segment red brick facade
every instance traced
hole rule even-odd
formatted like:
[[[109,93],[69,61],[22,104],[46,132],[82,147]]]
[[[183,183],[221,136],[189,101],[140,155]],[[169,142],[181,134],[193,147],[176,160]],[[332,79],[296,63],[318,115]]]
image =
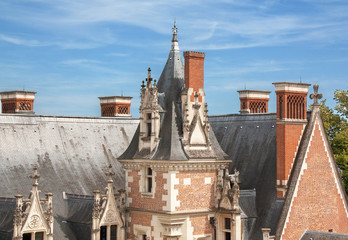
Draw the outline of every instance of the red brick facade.
[[[130,232],[127,233],[127,238],[130,239],[137,239],[133,236],[134,230],[134,225],[147,226],[151,226],[152,215],[144,213],[142,213],[130,212],[129,216],[131,220],[131,223],[129,224]],[[155,239],[152,236],[151,240]],[[151,231],[153,231],[153,228],[151,228]]]
[[[216,175],[216,171],[185,171],[177,174],[177,178],[179,178],[180,184],[175,186],[175,189],[178,189],[178,196],[177,198],[180,202],[180,207],[175,208],[177,211],[188,210],[193,210],[206,209],[210,208],[214,206],[214,190]],[[191,183],[187,185],[184,184],[184,178],[190,178]],[[211,178],[211,184],[205,184],[205,178]]]
[[[193,235],[204,235],[211,234],[212,237],[214,233],[214,230],[211,224],[207,215],[199,215],[197,216],[191,216],[190,219],[191,223],[193,227]]]
[[[139,190],[144,186],[139,186],[141,175],[140,177],[139,172],[141,170],[135,171],[137,170],[133,170],[128,173],[128,177],[132,177],[133,181],[128,183],[128,187],[132,189],[129,193],[128,191],[128,197],[132,199],[132,202],[128,205],[131,207],[144,209],[151,210],[163,210],[163,208],[166,204],[166,202],[162,200],[162,196],[164,195],[168,195],[168,190],[164,189],[164,184],[166,184],[167,180],[163,178],[163,174],[167,172],[156,172],[155,179],[156,185],[154,195],[154,197],[150,197],[142,196],[142,194]]]
[[[307,165],[299,179],[297,191],[294,196],[291,207],[288,214],[288,218],[282,238],[284,240],[288,240],[299,239],[306,229],[326,232],[330,230],[341,233],[348,233],[348,224],[347,209],[345,209],[343,200],[338,185],[338,176],[335,176],[333,168],[337,166],[330,160],[326,151],[325,144],[322,135],[326,133],[319,128],[319,123],[316,123],[315,129],[311,140],[305,161]]]

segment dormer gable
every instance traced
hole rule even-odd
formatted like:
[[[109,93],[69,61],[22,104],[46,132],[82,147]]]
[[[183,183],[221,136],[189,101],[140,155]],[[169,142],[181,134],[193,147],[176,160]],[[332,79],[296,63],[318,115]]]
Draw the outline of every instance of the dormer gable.
[[[37,168],[35,165],[33,175],[29,176],[33,179],[33,185],[30,195],[28,199],[23,199],[23,195],[16,195],[16,208],[14,218],[14,224],[13,239],[20,240],[24,239],[47,240],[53,240],[53,220],[52,193],[47,193],[45,199],[40,199],[40,192],[38,189],[38,180],[40,176],[37,172]]]
[[[145,152],[150,153],[154,150],[157,145],[159,140],[160,118],[159,112],[160,110],[160,106],[158,103],[158,91],[156,81],[156,79],[152,85],[151,68],[148,68],[148,76],[146,79],[146,86],[143,80],[141,91],[141,95],[140,118],[140,123],[139,146],[139,152]]]
[[[113,183],[112,176],[116,174],[112,171],[112,167],[110,164],[108,171],[106,174],[108,177],[108,181],[105,194],[101,194],[99,190],[94,191],[94,205],[92,215],[92,240],[109,240],[124,239],[125,235],[124,229],[125,229],[125,190],[119,190],[119,193],[115,196]],[[119,206],[117,203],[118,200]]]

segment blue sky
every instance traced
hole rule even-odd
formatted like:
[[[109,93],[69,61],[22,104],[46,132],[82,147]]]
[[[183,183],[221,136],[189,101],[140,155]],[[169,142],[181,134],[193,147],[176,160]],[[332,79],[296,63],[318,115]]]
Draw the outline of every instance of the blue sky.
[[[173,22],[176,18],[178,30],[179,46],[182,51],[191,50],[205,52],[205,88],[209,114],[220,114],[237,113],[239,109],[239,101],[237,91],[241,89],[266,90],[272,91],[270,102],[270,111],[275,111],[275,98],[273,82],[288,81],[295,82],[318,83],[323,94],[330,106],[334,106],[333,93],[335,89],[348,89],[348,0],[310,0],[294,1],[224,0],[208,0],[192,1],[188,0],[154,1],[86,0],[0,0],[0,91],[19,90],[37,91],[35,106],[35,114],[83,116],[100,116],[99,96],[125,95],[133,97],[131,112],[133,116],[138,117],[139,99],[141,81],[146,78],[148,66],[152,68],[153,78],[158,79],[164,66],[170,49]]]

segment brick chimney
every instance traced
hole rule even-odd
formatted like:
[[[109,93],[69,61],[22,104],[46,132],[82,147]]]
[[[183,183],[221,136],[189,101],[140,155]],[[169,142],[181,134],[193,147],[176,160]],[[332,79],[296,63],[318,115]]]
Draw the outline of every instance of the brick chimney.
[[[185,53],[184,51],[185,65],[185,88],[192,89],[193,89],[193,91],[190,97],[191,102],[195,101],[194,100],[195,93],[199,94],[198,95],[198,101],[202,103],[202,96],[199,92],[199,89],[203,90],[204,88],[204,63],[205,53],[199,52],[190,51],[186,51]]]
[[[131,101],[132,97],[122,96],[108,96],[106,97],[99,97],[100,101],[101,109],[101,116],[104,117],[131,117],[130,111]]]
[[[304,129],[307,123],[307,100],[308,88],[311,84],[301,83],[280,82],[276,83],[273,83],[275,87],[275,91],[277,96],[277,137],[276,141],[277,147],[277,196],[281,198],[285,197],[287,187],[287,183],[290,175],[293,163],[302,135]]]
[[[2,105],[2,113],[15,114],[34,114],[33,107],[36,92],[22,91],[8,91],[4,92],[0,92],[0,96]]]
[[[252,113],[250,114],[259,113],[268,113],[268,104],[270,91],[247,90],[239,90],[238,93],[239,93],[240,103],[240,113],[243,114],[247,114]]]

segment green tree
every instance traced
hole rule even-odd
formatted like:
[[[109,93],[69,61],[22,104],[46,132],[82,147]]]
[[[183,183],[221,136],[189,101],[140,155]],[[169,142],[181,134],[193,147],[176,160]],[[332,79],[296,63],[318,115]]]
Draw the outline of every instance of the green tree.
[[[348,121],[347,123],[348,115],[348,91],[340,90],[336,90],[334,94],[334,99],[336,102],[335,110],[338,112],[335,114],[334,110],[325,105],[326,100],[322,101],[320,108],[322,117],[330,142],[336,162],[341,171],[341,175],[345,189],[345,190],[348,195]]]

